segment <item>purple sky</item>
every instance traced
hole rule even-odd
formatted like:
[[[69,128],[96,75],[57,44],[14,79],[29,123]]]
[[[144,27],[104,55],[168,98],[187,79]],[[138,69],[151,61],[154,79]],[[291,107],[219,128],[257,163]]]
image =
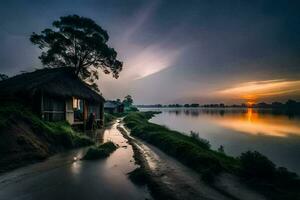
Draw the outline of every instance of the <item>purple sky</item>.
[[[51,22],[64,15],[76,14],[91,18],[108,31],[110,38],[110,45],[118,51],[118,58],[124,62],[124,69],[117,80],[103,74],[100,79],[99,86],[105,98],[121,98],[130,93],[137,104],[172,103],[196,102],[203,103],[214,102],[237,103],[249,100],[282,101],[292,98],[300,100],[300,25],[300,14],[298,10],[300,3],[286,0],[278,1],[239,1],[189,0],[185,1],[157,0],[152,1],[144,0],[114,0],[110,1],[90,0],[45,1],[45,0],[19,1],[0,1],[0,15],[2,20],[0,24],[0,72],[12,76],[24,70],[29,71],[42,66],[38,59],[40,51],[29,42],[29,37],[32,32],[39,32],[45,28],[51,26]]]

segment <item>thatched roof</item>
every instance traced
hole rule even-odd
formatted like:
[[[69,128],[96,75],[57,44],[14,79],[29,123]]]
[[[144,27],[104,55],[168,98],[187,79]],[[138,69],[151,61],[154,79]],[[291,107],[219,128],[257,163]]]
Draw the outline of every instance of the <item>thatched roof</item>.
[[[33,72],[28,73],[24,73],[13,77],[0,82],[0,98],[12,98],[16,97],[23,96],[31,97],[38,92],[42,92],[47,95],[61,97],[65,98],[68,97],[75,97],[84,99],[92,101],[100,102],[105,101],[101,95],[89,88],[87,84],[80,80],[72,68],[66,67],[60,68],[48,68],[37,70]]]

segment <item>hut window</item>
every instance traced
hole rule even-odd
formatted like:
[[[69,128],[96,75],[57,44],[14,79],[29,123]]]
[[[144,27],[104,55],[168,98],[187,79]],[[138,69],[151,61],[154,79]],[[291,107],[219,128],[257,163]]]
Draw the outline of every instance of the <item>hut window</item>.
[[[80,110],[80,108],[81,100],[77,98],[73,98],[73,109],[76,109]]]

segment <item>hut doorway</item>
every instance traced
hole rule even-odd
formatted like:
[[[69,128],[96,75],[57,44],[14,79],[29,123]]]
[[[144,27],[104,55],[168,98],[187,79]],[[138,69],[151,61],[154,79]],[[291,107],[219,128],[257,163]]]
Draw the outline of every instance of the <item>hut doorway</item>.
[[[74,122],[83,122],[84,120],[84,101],[81,99],[77,98],[73,98],[73,102],[74,116]]]

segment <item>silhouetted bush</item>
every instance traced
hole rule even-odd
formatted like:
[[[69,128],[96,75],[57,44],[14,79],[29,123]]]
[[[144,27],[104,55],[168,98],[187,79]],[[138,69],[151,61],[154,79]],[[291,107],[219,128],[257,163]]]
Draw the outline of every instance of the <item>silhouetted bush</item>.
[[[136,168],[136,169],[129,173],[129,177],[131,181],[132,181],[136,184],[141,185],[145,185],[147,182],[147,178],[148,178],[147,174],[144,169],[140,168]]]
[[[203,148],[208,149],[210,149],[211,146],[208,140],[204,139],[199,137],[199,133],[192,131],[190,133],[191,138],[197,141],[195,142],[199,144],[197,145],[199,145]]]
[[[256,151],[248,151],[246,152],[241,154],[240,158],[241,164],[241,171],[244,176],[255,178],[270,178],[274,177],[276,171],[276,167],[274,163],[267,158],[267,157]]]

